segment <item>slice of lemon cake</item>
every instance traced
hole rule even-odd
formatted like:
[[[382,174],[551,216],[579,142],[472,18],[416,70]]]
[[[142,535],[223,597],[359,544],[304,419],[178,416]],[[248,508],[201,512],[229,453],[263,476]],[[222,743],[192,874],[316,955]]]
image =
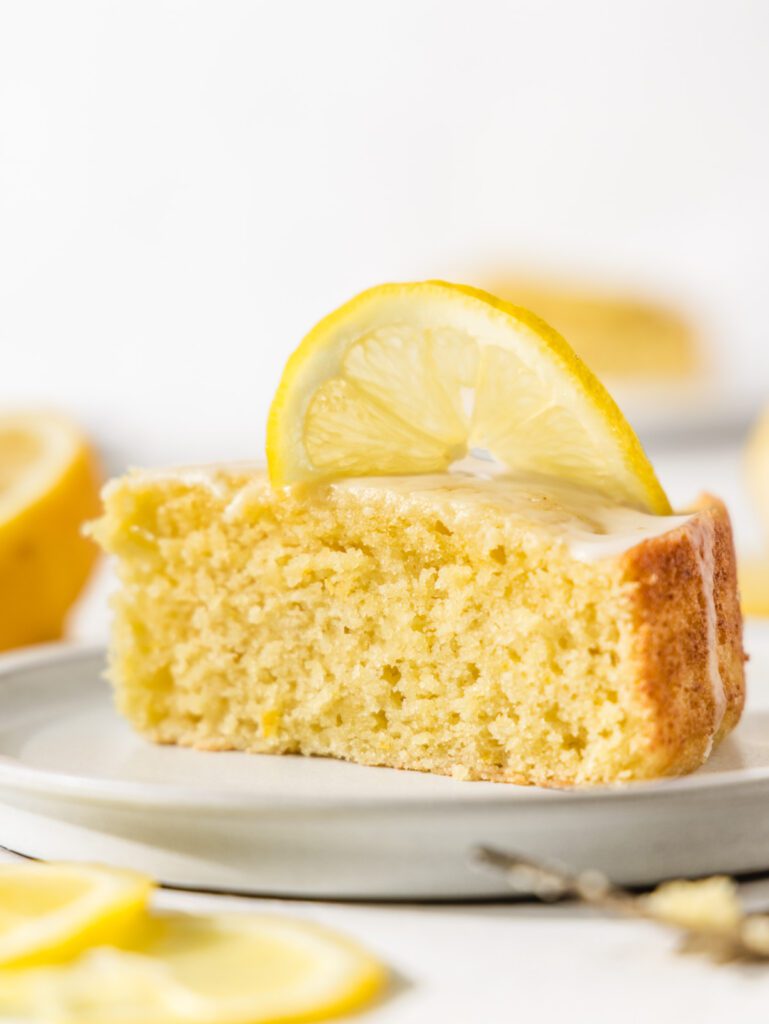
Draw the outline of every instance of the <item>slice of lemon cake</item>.
[[[647,778],[694,770],[738,720],[744,699],[743,652],[731,530],[724,506],[706,497],[689,513],[675,517],[641,446],[609,395],[557,334],[531,314],[473,289],[431,282],[371,289],[318,324],[289,361],[270,413],[267,450],[269,474],[249,467],[132,473],[108,486],[97,538],[116,557],[122,586],[116,598],[110,669],[120,709],[142,733],[158,741],[205,748],[333,756],[363,763],[445,773],[459,778],[560,785]],[[473,459],[458,464],[478,448],[488,461]]]
[[[743,661],[730,527],[722,505],[707,500],[689,516],[657,517],[615,506],[597,506],[592,497],[568,488],[557,495],[505,479],[484,481],[461,475],[344,480],[298,497],[273,491],[263,473],[241,467],[205,471],[131,474],[108,487],[99,537],[117,558],[122,587],[116,599],[111,669],[120,709],[142,733],[158,741],[206,748],[327,755],[365,763],[448,773],[464,778],[563,784],[650,777],[695,769],[737,721],[743,700]]]

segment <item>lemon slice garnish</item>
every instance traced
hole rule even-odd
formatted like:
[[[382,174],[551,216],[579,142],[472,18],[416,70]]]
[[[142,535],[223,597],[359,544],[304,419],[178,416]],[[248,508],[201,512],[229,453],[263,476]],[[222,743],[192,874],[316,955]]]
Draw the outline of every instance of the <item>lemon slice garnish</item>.
[[[98,553],[95,545],[80,534],[83,522],[99,513],[99,475],[92,453],[78,430],[64,417],[47,413],[18,413],[0,416],[0,649],[55,639],[61,635],[64,619],[88,577]]]
[[[665,515],[671,507],[637,438],[612,398],[556,331],[533,314],[476,289],[439,282],[383,285],[366,291],[318,323],[289,359],[270,411],[267,433],[267,458],[272,484],[282,486],[346,476],[443,472],[473,449],[483,449],[515,474],[551,477],[595,491],[611,501]]]
[[[380,991],[385,975],[378,963],[355,945],[322,928],[296,920],[237,914],[195,917],[178,914],[156,919],[154,931],[134,950],[104,948],[92,951],[71,966],[0,973],[0,1010],[36,1022],[55,1020],[57,1024],[174,1024],[185,1021],[200,1024],[256,1024],[325,1019],[358,1008]]]
[[[150,880],[134,872],[79,864],[19,864],[0,867],[0,968],[52,962],[73,957],[93,943],[123,941],[143,918],[152,887]]]

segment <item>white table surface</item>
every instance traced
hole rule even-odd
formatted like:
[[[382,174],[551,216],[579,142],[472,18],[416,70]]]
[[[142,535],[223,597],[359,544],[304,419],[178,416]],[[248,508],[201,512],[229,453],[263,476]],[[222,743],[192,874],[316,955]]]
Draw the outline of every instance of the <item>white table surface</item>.
[[[625,1022],[735,1021],[739,1024],[764,1024],[769,1015],[769,966],[721,965],[677,952],[677,938],[646,922],[608,919],[572,905],[543,906],[522,904],[440,906],[343,904],[225,898],[178,892],[159,892],[158,906],[196,911],[225,910],[282,913],[326,924],[357,938],[391,967],[395,978],[390,995],[361,1018],[374,1024],[498,1024],[512,1020],[543,1022],[569,1019],[594,1024]],[[757,542],[757,529],[742,484],[738,449],[726,446],[695,452],[658,453],[654,459],[675,503],[684,502],[703,487],[725,496],[732,508],[740,546],[751,548]],[[90,639],[104,635],[104,578],[94,588],[75,621],[75,633]],[[745,884],[742,894],[750,906],[769,906],[769,880]]]

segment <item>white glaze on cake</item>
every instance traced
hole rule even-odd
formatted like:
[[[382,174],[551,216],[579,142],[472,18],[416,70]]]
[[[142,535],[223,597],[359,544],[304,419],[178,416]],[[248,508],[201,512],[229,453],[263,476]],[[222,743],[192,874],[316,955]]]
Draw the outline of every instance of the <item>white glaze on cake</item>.
[[[364,493],[368,490],[387,491],[439,506],[443,501],[470,510],[479,506],[493,506],[522,522],[533,521],[563,538],[574,558],[584,562],[617,556],[638,544],[683,526],[691,517],[687,515],[656,516],[625,506],[612,504],[600,495],[548,478],[510,477],[493,470],[487,473],[457,471],[437,474],[347,478],[337,480],[325,486]],[[237,519],[266,485],[266,474],[263,465],[246,462],[169,468],[141,471],[159,479],[166,478],[192,486],[203,485],[219,496],[224,492],[216,477],[222,472],[245,472],[254,476],[230,501],[224,513],[226,520]]]
[[[492,506],[522,522],[533,521],[562,538],[574,558],[585,561],[614,557],[642,542],[683,526],[690,516],[656,516],[631,508],[611,504],[599,495],[546,478],[523,478],[500,475],[480,476],[457,472],[431,475],[356,478],[336,481],[332,486],[362,492],[370,489],[385,490],[438,504],[444,501],[468,510],[482,506]]]

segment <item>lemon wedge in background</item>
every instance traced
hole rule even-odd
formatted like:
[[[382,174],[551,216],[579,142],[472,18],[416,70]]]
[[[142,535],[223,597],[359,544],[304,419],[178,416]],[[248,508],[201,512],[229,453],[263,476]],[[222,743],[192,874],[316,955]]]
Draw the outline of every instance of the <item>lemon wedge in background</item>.
[[[769,616],[769,408],[759,419],[750,436],[746,454],[746,464],[747,482],[760,517],[764,533],[764,555],[751,558],[742,558],[739,565],[739,583],[742,607],[745,614],[764,616]]]
[[[72,965],[18,972],[0,972],[0,1011],[32,1022],[64,1024],[178,1024],[256,1024],[320,1020],[359,1008],[379,992],[385,979],[381,966],[358,947],[322,928],[295,920],[253,915],[190,916],[178,914],[155,918],[153,933],[135,950],[101,948],[91,952]]]
[[[123,941],[144,917],[152,886],[149,879],[134,872],[90,865],[29,863],[2,866],[0,873],[0,975],[9,967],[56,962],[73,957],[89,946],[97,943]]]
[[[762,558],[742,558],[739,563],[738,570],[739,588],[743,614],[769,617],[769,555]]]
[[[346,476],[442,472],[473,450],[484,449],[512,473],[548,476],[599,492],[608,500],[665,515],[671,507],[637,438],[610,395],[555,331],[533,314],[474,288],[432,282],[384,285],[364,292],[318,323],[289,359],[270,411],[267,430],[267,456],[271,482],[278,487]]]
[[[97,556],[96,546],[80,534],[82,523],[99,511],[99,478],[94,458],[80,432],[65,418],[49,413],[0,414],[0,649],[55,639],[61,635],[65,616],[85,583]]]
[[[747,480],[761,519],[766,543],[769,544],[769,409],[767,409],[759,419],[752,431],[748,443],[746,457]]]

